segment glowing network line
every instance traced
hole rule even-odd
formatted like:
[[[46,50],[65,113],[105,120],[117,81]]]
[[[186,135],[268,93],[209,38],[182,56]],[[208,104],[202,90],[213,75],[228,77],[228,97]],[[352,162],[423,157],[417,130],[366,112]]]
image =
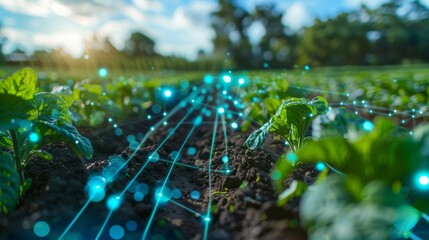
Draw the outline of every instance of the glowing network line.
[[[199,125],[200,124],[194,124],[194,125],[186,137],[177,153],[174,157],[174,159],[166,176],[164,179],[162,186],[159,191],[160,196],[156,197],[156,202],[144,231],[142,238],[142,240],[146,239],[152,222],[157,210],[159,205],[161,201],[164,196],[163,195],[164,189],[169,179],[175,165],[175,164],[179,157],[184,147],[187,143],[190,137],[194,132],[195,130]]]
[[[203,240],[207,240],[208,234],[209,225],[210,219],[211,221],[210,215],[212,200],[212,191],[211,172],[211,166],[213,155],[214,146],[217,130],[219,114],[216,112],[215,122],[213,130],[212,137],[211,147],[208,165],[208,186],[209,184],[208,193],[208,200],[207,211],[204,220],[205,225],[204,228],[204,235]]]
[[[190,212],[198,216],[199,217],[203,217],[203,215],[202,214],[195,211],[190,208],[185,206],[185,205],[178,203],[178,202],[171,199],[169,199],[169,203],[170,202]]]

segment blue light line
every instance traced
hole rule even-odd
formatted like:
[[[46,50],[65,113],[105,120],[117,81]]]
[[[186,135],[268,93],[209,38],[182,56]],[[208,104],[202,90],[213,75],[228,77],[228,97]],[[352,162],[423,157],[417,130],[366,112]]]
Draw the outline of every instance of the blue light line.
[[[108,215],[105,220],[95,239],[96,240],[98,240],[100,237],[102,233],[108,222],[109,221],[112,214],[114,210],[110,210]]]
[[[157,152],[163,145],[174,133],[177,129],[182,123],[195,109],[194,107],[192,108],[191,108],[181,121],[171,130],[167,136],[163,141],[156,149],[154,152]],[[133,178],[127,185],[124,190],[123,190],[119,196],[120,197],[122,198],[123,196],[130,187],[133,184],[143,171],[150,162],[150,161],[148,158],[145,163],[140,169],[137,173]]]
[[[151,136],[153,131],[151,131],[149,130],[139,144],[136,149],[130,156],[118,169],[112,176],[112,178],[122,170],[128,163],[128,162],[132,160],[139,150],[150,136]],[[156,129],[162,125],[164,121],[168,120],[171,116],[173,116],[176,112],[182,108],[184,108],[179,104],[169,112],[166,116],[156,123],[153,127]],[[191,97],[195,97],[193,96],[198,94],[196,93],[192,94],[194,95],[191,94],[187,97],[185,101],[187,102]]]
[[[219,116],[217,112],[216,115],[214,127],[212,137],[211,149],[210,154],[208,166],[208,181],[209,185],[208,192],[208,196],[209,200],[208,201],[207,212],[205,217],[210,219],[210,215],[212,200],[212,192],[211,186],[212,188],[211,175],[211,166],[213,154],[215,140],[217,131],[218,119]],[[204,234],[203,240],[207,240],[208,234],[209,222],[211,221],[205,221]]]
[[[159,192],[162,194],[171,174],[177,160],[178,160],[179,156],[190,137],[198,126],[199,125],[194,125],[186,137],[176,155],[164,180]],[[146,239],[148,233],[152,222],[162,198],[162,196],[158,198],[156,198],[156,202],[144,231],[142,238],[142,240]]]
[[[177,162],[174,164],[181,166],[193,169],[205,171],[208,169],[206,168],[201,168],[197,166],[186,164],[178,162]],[[169,164],[173,163],[173,161],[165,159],[159,159],[159,161],[165,162],[167,163],[171,163]],[[220,170],[212,170],[211,172],[221,173],[225,174],[227,172]]]
[[[198,217],[202,217],[203,215],[191,209],[190,208],[183,205],[171,199],[169,201],[178,206],[183,208],[183,209],[187,210],[192,213],[198,216]]]
[[[87,201],[78,213],[74,218],[72,221],[64,231],[60,237],[59,236],[58,240],[61,240],[67,233],[78,219],[82,214],[92,200],[96,194],[97,193],[93,193],[92,195]]]

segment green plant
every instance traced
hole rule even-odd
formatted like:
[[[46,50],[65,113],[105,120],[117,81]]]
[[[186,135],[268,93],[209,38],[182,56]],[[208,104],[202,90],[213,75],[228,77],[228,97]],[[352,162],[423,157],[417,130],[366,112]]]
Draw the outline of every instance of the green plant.
[[[86,138],[80,135],[76,128],[72,126],[70,116],[68,109],[70,106],[71,102],[68,103],[62,99],[60,94],[54,93],[36,93],[37,76],[33,70],[26,68],[17,72],[0,82],[0,99],[2,103],[0,106],[0,142],[1,152],[0,176],[3,181],[0,182],[0,211],[7,214],[16,204],[19,196],[24,194],[30,185],[30,179],[25,179],[24,170],[31,158],[36,155],[45,160],[53,160],[54,157],[40,148],[48,143],[63,142],[67,143],[78,155],[88,159],[92,157],[93,151],[90,141]]]
[[[246,140],[245,145],[250,149],[256,149],[262,146],[263,143],[267,140],[269,133],[274,133],[279,135],[287,141],[292,151],[295,152],[302,147],[307,139],[306,134],[310,123],[317,115],[326,111],[328,107],[328,104],[325,98],[321,97],[317,97],[312,100],[293,98],[282,102],[275,115],[266,123],[260,128],[252,133]]]
[[[326,236],[331,239],[385,239],[390,237],[396,232],[405,232],[414,227],[420,216],[420,211],[429,211],[429,205],[427,199],[429,195],[429,187],[425,181],[421,182],[420,177],[428,177],[429,165],[429,125],[421,126],[415,129],[411,135],[387,119],[375,118],[374,127],[370,132],[353,137],[345,138],[340,135],[333,135],[308,144],[296,153],[300,163],[315,163],[322,160],[341,173],[327,176],[326,181],[312,186],[304,193],[301,205],[301,215],[303,222],[308,228],[313,239],[320,239],[320,236]],[[287,172],[293,171],[293,166],[283,170]],[[340,228],[348,229],[346,233],[337,230]]]

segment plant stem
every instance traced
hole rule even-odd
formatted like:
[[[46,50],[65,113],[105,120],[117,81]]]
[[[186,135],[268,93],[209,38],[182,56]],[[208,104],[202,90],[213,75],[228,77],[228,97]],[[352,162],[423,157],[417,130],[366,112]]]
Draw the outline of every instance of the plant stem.
[[[20,146],[18,137],[16,131],[12,130],[9,130],[9,133],[11,137],[13,145],[14,157],[15,162],[17,171],[18,171],[20,178],[21,184],[24,184],[25,182],[25,178],[23,169],[22,164],[22,158],[20,150]]]

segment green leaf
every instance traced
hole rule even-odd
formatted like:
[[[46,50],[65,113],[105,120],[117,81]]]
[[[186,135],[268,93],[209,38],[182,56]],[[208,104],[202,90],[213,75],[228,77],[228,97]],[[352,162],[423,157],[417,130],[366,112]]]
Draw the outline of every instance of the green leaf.
[[[266,123],[260,128],[252,133],[247,139],[244,144],[246,145],[246,147],[252,150],[257,149],[261,147],[268,137],[269,133],[269,127],[270,127],[269,123]]]
[[[52,161],[53,160],[53,156],[47,152],[42,150],[38,150],[34,152],[35,155],[43,159],[48,161]]]
[[[9,135],[8,134],[4,132],[0,132],[0,147],[3,147],[9,150],[11,150],[13,148],[13,144],[11,139]]]
[[[43,92],[44,93],[39,93],[35,95],[34,102],[35,107],[38,113],[38,119],[41,120],[50,122],[55,123],[56,121],[60,121],[65,122],[71,124],[71,120],[69,112],[67,103],[63,100],[59,94],[55,93],[51,93]]]
[[[41,121],[36,121],[36,127],[43,137],[43,142],[45,143],[64,142],[68,144],[75,152],[79,156],[83,157],[87,159],[91,159],[93,154],[93,149],[90,141],[86,138],[81,135],[80,134],[75,127],[70,124],[66,123],[61,123],[57,125],[53,124],[49,122]]]
[[[268,137],[267,132],[278,134],[288,141],[293,150],[300,148],[303,143],[310,121],[317,115],[325,111],[328,107],[326,99],[319,97],[311,101],[304,99],[293,98],[282,102],[282,103],[274,116],[265,124],[262,127],[251,134],[245,144],[251,149],[259,148]]]
[[[6,214],[15,208],[19,198],[20,181],[18,173],[15,167],[14,161],[9,153],[3,152],[0,151],[0,213]]]
[[[25,120],[34,117],[35,112],[31,102],[20,97],[8,94],[0,94],[0,131],[3,131],[11,129],[15,129],[21,127],[22,120]]]
[[[306,190],[308,186],[307,185],[305,182],[301,181],[293,180],[295,181],[292,181],[289,187],[280,194],[278,200],[277,204],[281,206],[285,204],[291,199],[295,197],[300,197]]]
[[[0,93],[9,95],[13,95],[22,99],[27,100],[33,99],[36,92],[37,79],[37,75],[31,68],[25,68],[15,73],[11,76],[1,81],[0,82]]]

